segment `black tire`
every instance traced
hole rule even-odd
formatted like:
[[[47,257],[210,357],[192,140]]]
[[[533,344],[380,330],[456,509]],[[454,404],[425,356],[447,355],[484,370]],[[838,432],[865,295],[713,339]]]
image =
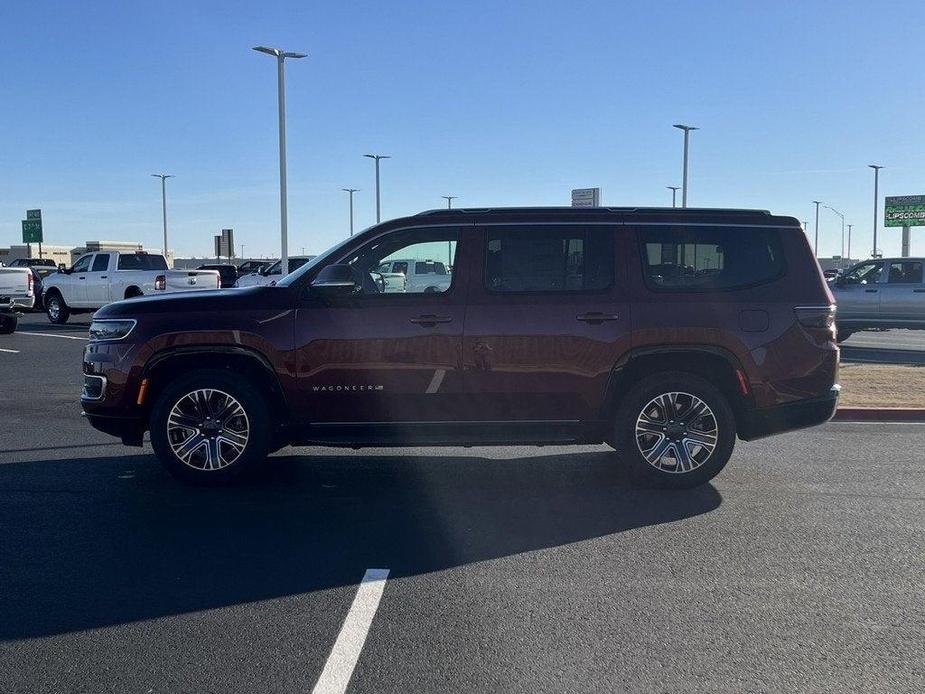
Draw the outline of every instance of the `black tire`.
[[[14,315],[2,314],[0,317],[0,334],[11,334],[15,332],[18,324],[18,318]]]
[[[736,437],[735,417],[727,399],[718,389],[699,376],[682,372],[664,372],[647,377],[633,385],[621,402],[616,413],[614,439],[614,446],[629,462],[633,476],[648,485],[664,488],[686,489],[705,484],[719,473],[731,457]],[[711,415],[703,415],[685,423],[685,417],[695,398],[708,407]],[[663,427],[661,412],[668,409],[652,402],[665,394],[677,413],[665,418]],[[637,433],[637,425],[658,429],[658,433]],[[708,442],[712,438],[714,445],[712,452],[691,438]],[[649,461],[643,451],[651,458],[658,454],[661,445],[668,447],[654,463]],[[648,421],[643,421],[644,410],[648,415]],[[691,465],[685,470],[684,460]]]
[[[226,485],[248,477],[262,466],[270,450],[271,438],[271,424],[268,405],[265,399],[250,381],[227,370],[205,369],[188,373],[172,381],[161,394],[153,407],[149,423],[151,444],[157,457],[172,475],[186,483],[210,486]],[[230,396],[243,409],[246,421],[239,417],[226,419],[229,428],[224,428],[216,421],[203,422],[203,410],[208,410],[205,416],[219,414],[218,410],[228,403],[222,396]],[[175,426],[168,427],[168,420],[174,407],[179,407],[179,412],[200,422],[199,428],[192,430]],[[213,391],[208,407],[200,407],[187,397],[204,390]],[[233,439],[240,443],[240,431],[245,431],[246,440],[240,452],[236,450]],[[189,452],[185,461],[175,451],[175,447],[182,453]],[[211,460],[219,460],[219,466],[208,467]],[[184,451],[182,447],[188,440],[191,446]]]
[[[68,320],[71,314],[69,307],[66,304],[58,291],[52,290],[47,293],[44,298],[45,310],[47,316],[50,322],[56,324],[65,324]]]

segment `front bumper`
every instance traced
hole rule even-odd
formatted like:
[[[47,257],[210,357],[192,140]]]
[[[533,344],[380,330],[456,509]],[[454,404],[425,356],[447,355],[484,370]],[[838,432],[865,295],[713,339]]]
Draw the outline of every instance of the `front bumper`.
[[[132,417],[106,416],[84,412],[83,415],[94,428],[106,434],[120,438],[123,444],[129,446],[142,446],[144,434],[146,427],[143,419]]]
[[[822,397],[802,400],[769,408],[753,409],[744,414],[738,421],[738,435],[742,440],[749,441],[784,432],[819,425],[831,420],[836,410],[841,386],[834,385],[828,394]]]

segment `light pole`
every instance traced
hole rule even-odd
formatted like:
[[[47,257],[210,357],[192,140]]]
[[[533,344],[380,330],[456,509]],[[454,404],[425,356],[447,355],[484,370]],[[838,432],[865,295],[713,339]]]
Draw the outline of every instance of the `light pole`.
[[[666,188],[672,191],[672,208],[676,208],[676,194],[680,187],[676,186],[666,186]]]
[[[380,160],[391,158],[391,156],[374,154],[365,154],[364,157],[373,159],[375,162],[375,174],[376,196],[376,219],[377,225],[381,220],[380,191]]]
[[[831,206],[825,205],[825,207],[837,215],[841,218],[842,227],[841,231],[842,235],[841,240],[841,255],[843,259],[845,256],[845,216],[840,212]]]
[[[166,261],[168,254],[167,247],[167,223],[166,200],[166,179],[175,176],[168,174],[162,173],[160,174],[151,174],[151,176],[160,178],[162,190],[162,209],[163,231],[164,255]]]
[[[280,192],[281,246],[281,269],[282,275],[288,274],[288,230],[287,197],[286,135],[285,112],[285,91],[284,62],[286,58],[300,59],[306,57],[306,54],[284,51],[277,48],[259,46],[252,49],[273,56],[277,59],[278,75],[278,101],[279,135]]]
[[[878,225],[878,196],[879,170],[883,168],[883,166],[875,164],[867,165],[875,171],[874,188],[874,200],[873,223],[873,242],[872,257],[878,257],[877,243]]]
[[[847,258],[850,262],[851,256],[851,240],[852,230],[853,224],[847,224],[848,231],[847,236]]]
[[[447,201],[447,209],[451,209],[452,207],[452,200],[456,199],[459,197],[457,196],[440,196]]]
[[[447,249],[448,251],[448,260],[447,262],[448,266],[452,266],[452,241],[448,241]],[[440,196],[447,200],[447,209],[452,209],[452,200],[457,199],[459,196]]]
[[[815,210],[815,235],[814,254],[818,260],[819,225],[819,208],[822,203],[819,201],[813,201],[816,207]]]
[[[245,244],[240,244],[241,250],[241,260],[243,261],[245,257],[244,252],[245,248]]]
[[[354,193],[359,191],[359,189],[343,188],[341,191],[348,192],[349,198],[349,226],[350,236],[354,235],[354,212],[353,199]]]
[[[692,126],[681,124],[675,124],[672,126],[679,129],[684,132],[683,161],[682,192],[682,208],[687,208],[688,179],[688,162],[689,136],[690,132],[699,128]]]

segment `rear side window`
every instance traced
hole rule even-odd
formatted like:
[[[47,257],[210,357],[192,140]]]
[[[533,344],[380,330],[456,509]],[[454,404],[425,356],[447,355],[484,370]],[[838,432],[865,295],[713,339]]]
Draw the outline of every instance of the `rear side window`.
[[[138,254],[120,254],[118,261],[118,270],[168,270],[166,262],[163,256],[158,255]]]
[[[738,289],[765,283],[781,276],[785,269],[782,247],[777,229],[738,227],[710,227],[659,226],[642,229],[639,233],[645,282],[650,289],[670,291],[708,291]]]
[[[511,228],[489,228],[487,232],[487,250],[485,262],[485,283],[489,290],[500,292],[555,292],[600,291],[612,285],[614,272],[613,229],[606,227],[525,227]]]
[[[109,261],[109,254],[97,254],[94,259],[91,271],[95,272],[99,272],[107,270]]]
[[[427,261],[416,261],[415,266],[415,274],[418,275],[432,274],[441,275],[447,275],[444,264],[441,262],[435,262],[431,260]]]
[[[923,284],[923,263],[916,261],[898,261],[889,263],[888,284]]]

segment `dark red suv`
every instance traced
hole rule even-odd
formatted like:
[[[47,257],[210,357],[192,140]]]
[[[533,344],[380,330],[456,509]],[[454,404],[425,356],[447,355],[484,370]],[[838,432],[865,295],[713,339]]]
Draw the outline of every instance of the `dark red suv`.
[[[432,211],[384,223],[346,240],[271,286],[140,298],[108,305],[95,314],[84,361],[83,408],[92,426],[139,446],[147,429],[157,456],[173,473],[187,481],[225,483],[262,465],[268,453],[292,443],[337,446],[611,444],[639,474],[661,485],[687,487],[707,482],[726,465],[737,437],[746,440],[828,421],[836,408],[839,350],[835,343],[834,302],[797,220],[754,210],[606,208],[523,208]],[[414,283],[397,271],[396,259],[416,262]]]

